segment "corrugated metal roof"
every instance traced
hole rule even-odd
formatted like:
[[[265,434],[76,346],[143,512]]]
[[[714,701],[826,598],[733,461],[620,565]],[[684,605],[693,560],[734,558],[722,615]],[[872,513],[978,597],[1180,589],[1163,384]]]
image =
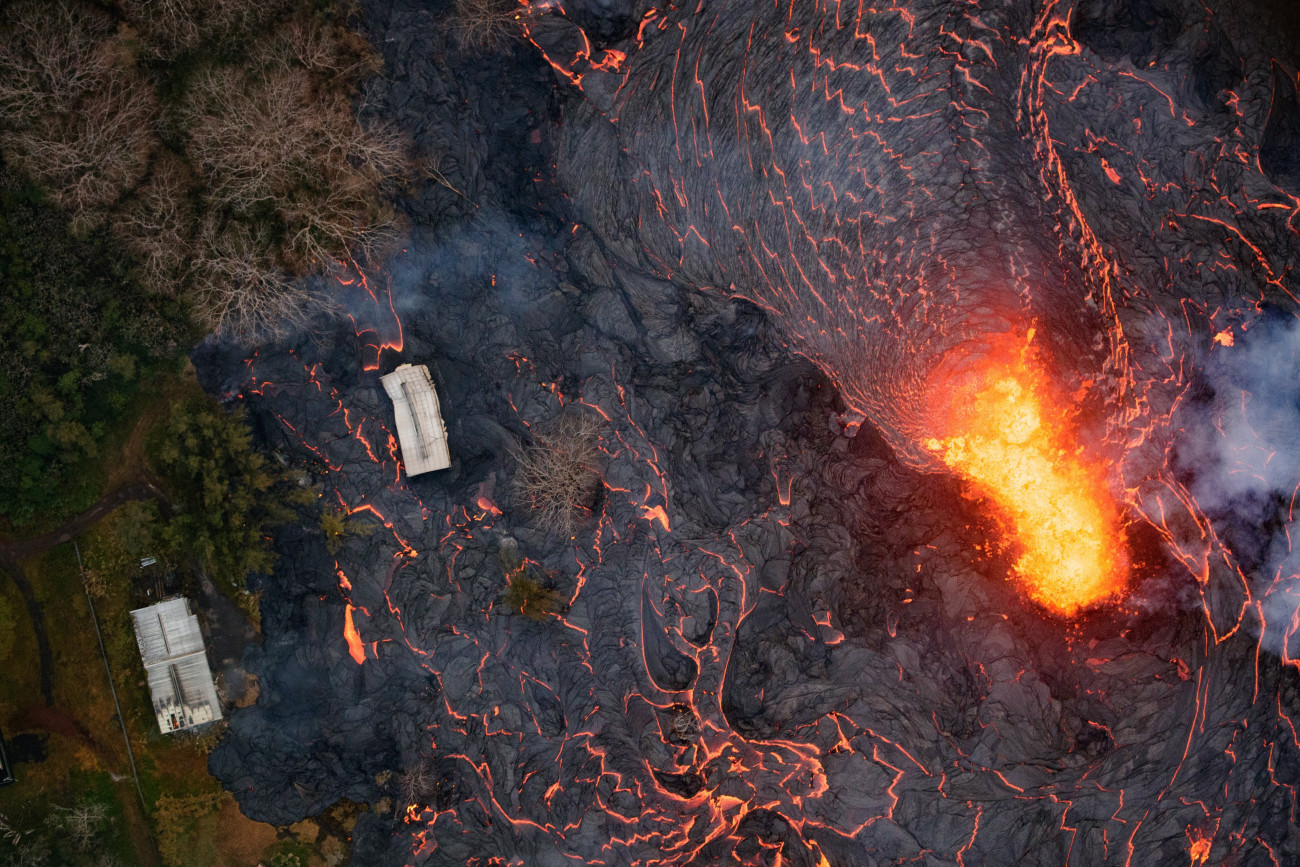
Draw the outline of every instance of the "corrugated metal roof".
[[[450,459],[445,425],[441,415],[439,401],[427,367],[404,364],[380,379],[393,402],[395,419],[402,457],[408,476],[450,467]]]
[[[205,652],[203,640],[197,617],[190,613],[188,599],[176,598],[131,612],[160,730],[165,733],[220,719],[222,715]]]
[[[142,658],[146,666],[154,662],[188,654],[204,649],[203,641],[196,617],[191,614],[187,598],[176,598],[131,612]]]

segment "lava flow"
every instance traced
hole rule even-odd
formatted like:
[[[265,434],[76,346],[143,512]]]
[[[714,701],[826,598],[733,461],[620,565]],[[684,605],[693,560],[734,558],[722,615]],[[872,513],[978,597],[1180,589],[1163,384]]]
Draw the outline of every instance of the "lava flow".
[[[1124,585],[1126,566],[1120,553],[1118,514],[1099,465],[1084,458],[1072,435],[1066,410],[1053,394],[1048,377],[1032,351],[1032,328],[1023,343],[993,353],[959,374],[942,371],[931,378],[930,393],[937,395],[940,435],[928,438],[925,445],[948,466],[969,480],[977,492],[991,502],[1004,523],[1009,542],[1020,551],[1014,570],[1032,599],[1059,614],[1069,615],[1116,595]]]

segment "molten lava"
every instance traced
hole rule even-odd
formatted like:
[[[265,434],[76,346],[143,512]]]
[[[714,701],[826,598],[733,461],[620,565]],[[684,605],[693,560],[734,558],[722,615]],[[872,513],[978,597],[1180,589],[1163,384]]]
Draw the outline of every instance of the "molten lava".
[[[928,438],[925,445],[948,466],[969,480],[980,495],[992,503],[1004,524],[1009,544],[1020,552],[1014,570],[1033,600],[1060,614],[1068,615],[1118,594],[1125,582],[1126,563],[1122,551],[1117,511],[1099,463],[1087,460],[1074,439],[1064,402],[1053,395],[1048,377],[1032,351],[1032,328],[1025,339],[1008,341],[1012,346],[996,350],[958,372],[942,371],[930,379],[930,392],[935,398],[939,435]]]
[[[1200,867],[1207,863],[1211,851],[1212,843],[1210,836],[1203,831],[1195,830],[1189,830],[1188,835],[1190,843],[1189,854],[1191,867]]]

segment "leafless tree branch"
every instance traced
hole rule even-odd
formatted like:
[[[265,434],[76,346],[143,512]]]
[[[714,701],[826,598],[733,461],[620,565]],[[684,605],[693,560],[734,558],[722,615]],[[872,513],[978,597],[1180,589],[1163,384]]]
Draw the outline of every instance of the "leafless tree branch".
[[[10,31],[0,38],[0,146],[9,158],[52,192],[53,198],[83,221],[94,221],[143,175],[156,140],[152,127],[158,109],[153,91],[137,72],[122,62],[121,46],[105,13],[73,0],[58,0],[48,3],[18,3],[6,10]]]
[[[188,202],[193,180],[179,158],[164,151],[156,160],[148,178],[137,190],[131,201],[116,214],[113,227],[115,233],[137,257],[141,264],[143,282],[150,291],[163,295],[173,295],[188,271],[193,253],[193,216]]]
[[[510,40],[518,37],[520,31],[519,22],[525,8],[516,0],[455,0],[449,22],[451,33],[462,49],[489,51],[499,48]]]
[[[324,299],[310,291],[305,282],[277,266],[270,253],[272,245],[264,235],[240,222],[228,221],[223,225],[213,218],[203,228],[194,265],[194,283],[190,294],[197,320],[212,331],[234,338],[252,341],[294,327],[300,327],[328,306]]]
[[[111,19],[103,12],[83,3],[59,0],[28,0],[9,5],[5,10],[4,24],[0,31],[0,113],[6,126],[22,127],[40,116],[70,112],[84,95],[100,88],[113,71],[112,53],[101,49],[112,28]]]
[[[516,452],[517,468],[514,480],[516,491],[533,506],[534,523],[553,529],[567,538],[576,534],[579,522],[590,514],[592,505],[601,485],[599,436],[601,428],[599,420],[590,414],[572,411],[534,433],[537,442]]]

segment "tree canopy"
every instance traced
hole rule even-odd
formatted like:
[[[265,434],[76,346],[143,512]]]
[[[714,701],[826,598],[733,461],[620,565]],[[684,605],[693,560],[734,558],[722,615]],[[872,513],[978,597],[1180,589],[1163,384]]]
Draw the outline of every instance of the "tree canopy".
[[[386,194],[407,168],[408,141],[380,124],[360,124],[351,107],[360,79],[378,70],[377,56],[366,41],[347,26],[348,3],[323,0],[14,0],[0,19],[0,153],[40,184],[83,230],[104,227],[137,259],[136,276],[152,294],[185,297],[193,315],[206,329],[237,337],[256,337],[308,318],[331,303],[299,278],[328,270],[357,252],[373,253],[395,238],[398,217]]]
[[[153,371],[180,363],[180,347],[188,341],[184,314],[175,300],[149,296],[129,277],[128,266],[104,232],[75,237],[63,212],[45,201],[40,191],[0,167],[0,330],[0,450],[14,459],[0,462],[0,516],[22,525],[37,514],[72,513],[89,506],[98,494],[99,475],[91,470],[103,441]]]
[[[151,459],[170,491],[172,515],[154,532],[164,551],[175,561],[194,559],[215,577],[242,587],[247,572],[271,573],[275,558],[270,536],[272,528],[295,517],[289,504],[289,484],[268,459],[251,446],[251,435],[241,407],[228,414],[209,398],[196,398],[174,407],[168,424],[155,431],[149,444]]]

